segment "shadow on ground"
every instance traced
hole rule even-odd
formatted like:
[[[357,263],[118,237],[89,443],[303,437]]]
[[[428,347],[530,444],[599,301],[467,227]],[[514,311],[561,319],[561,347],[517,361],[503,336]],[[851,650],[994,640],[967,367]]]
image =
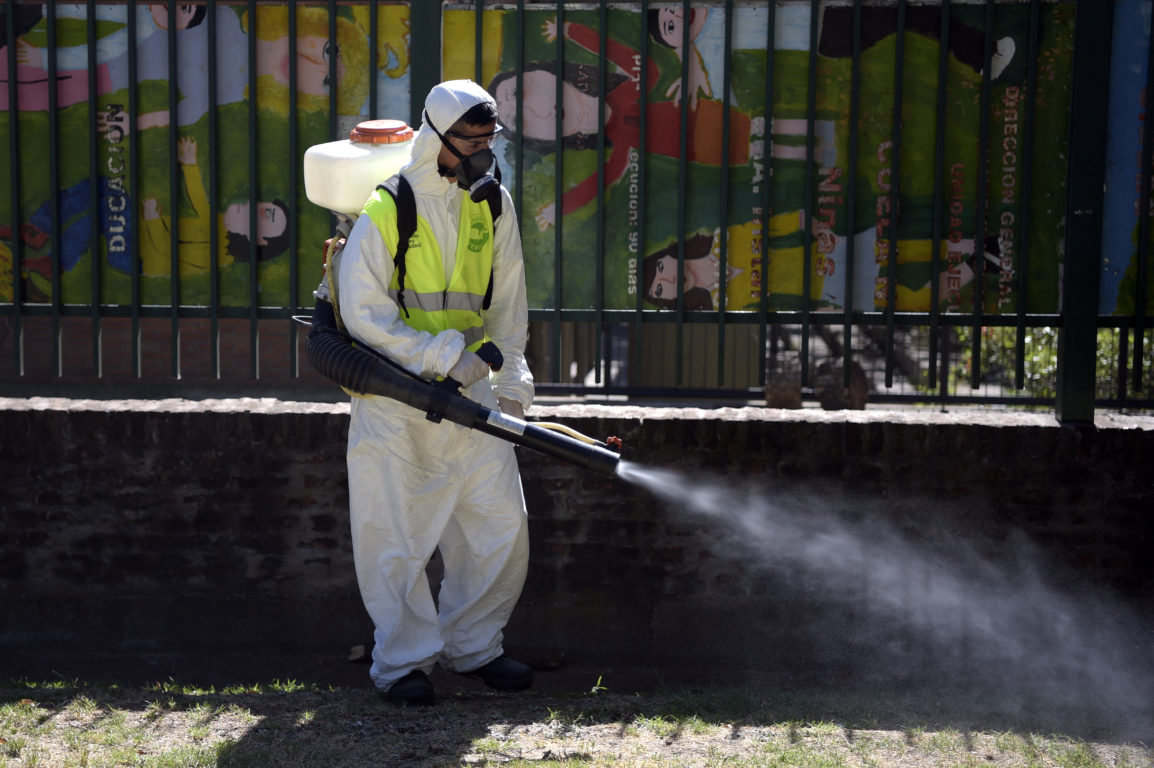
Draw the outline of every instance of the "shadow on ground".
[[[80,695],[109,708],[148,711],[162,700],[167,711],[178,712],[205,705],[217,711],[248,711],[253,722],[229,735],[216,754],[217,765],[393,765],[430,766],[506,760],[566,760],[586,757],[599,740],[625,739],[640,723],[673,723],[656,748],[664,750],[688,749],[693,737],[674,725],[689,720],[724,726],[735,749],[743,731],[775,726],[787,730],[791,741],[799,724],[823,724],[841,731],[848,743],[858,734],[887,731],[907,740],[924,731],[949,731],[967,745],[973,733],[1058,734],[1101,744],[1148,744],[1154,741],[1154,704],[1139,712],[1096,709],[1080,698],[1076,687],[1017,690],[993,680],[904,681],[891,677],[831,671],[827,678],[800,679],[784,667],[776,673],[743,674],[735,670],[594,669],[565,665],[537,672],[535,688],[523,694],[496,694],[475,681],[437,669],[433,676],[439,703],[433,708],[398,708],[383,702],[369,684],[367,664],[351,663],[343,656],[276,656],[255,651],[250,657],[199,657],[172,653],[131,657],[61,657],[7,656],[0,664],[0,680],[57,683],[53,685],[7,684],[0,688],[0,704],[29,699],[46,710],[61,710]]]

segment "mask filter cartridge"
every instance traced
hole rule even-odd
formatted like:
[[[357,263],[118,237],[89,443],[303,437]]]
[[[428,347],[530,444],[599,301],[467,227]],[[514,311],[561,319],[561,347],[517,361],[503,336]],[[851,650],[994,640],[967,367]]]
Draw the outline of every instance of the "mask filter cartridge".
[[[473,202],[480,202],[494,194],[500,189],[500,183],[490,171],[496,160],[491,150],[485,149],[463,157],[454,172],[457,179],[458,186],[468,191]]]

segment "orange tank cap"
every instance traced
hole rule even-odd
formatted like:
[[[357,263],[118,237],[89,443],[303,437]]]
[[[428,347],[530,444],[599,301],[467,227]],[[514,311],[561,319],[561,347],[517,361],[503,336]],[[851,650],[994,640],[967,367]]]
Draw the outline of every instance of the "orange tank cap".
[[[380,144],[399,143],[413,139],[414,132],[404,121],[392,119],[378,119],[360,122],[350,133],[350,141],[357,143]]]

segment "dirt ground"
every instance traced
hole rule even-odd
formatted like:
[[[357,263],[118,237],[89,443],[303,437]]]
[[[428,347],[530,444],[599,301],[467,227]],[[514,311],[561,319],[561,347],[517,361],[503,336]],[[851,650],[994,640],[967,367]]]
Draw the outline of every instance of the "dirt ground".
[[[134,666],[125,659],[78,677],[61,674],[62,686],[30,687],[0,683],[0,704],[17,702],[43,724],[35,741],[36,764],[203,765],[203,753],[217,767],[259,765],[332,766],[351,768],[386,765],[419,768],[510,763],[602,767],[814,765],[931,767],[964,765],[1017,766],[1054,765],[1154,767],[1149,740],[1079,716],[1076,711],[1046,712],[1011,702],[960,696],[954,690],[880,691],[712,685],[660,679],[655,674],[566,668],[539,672],[534,690],[518,694],[493,693],[472,680],[438,670],[433,675],[439,702],[432,708],[401,708],[384,703],[368,685],[365,665],[300,659],[257,659],[245,674],[233,659],[194,671],[188,658],[144,659]],[[237,687],[238,679],[291,679],[320,685],[297,689],[257,684]],[[83,680],[113,675],[118,664],[134,667],[115,685],[103,688]],[[189,692],[192,681],[226,687]],[[155,682],[126,687],[126,676]],[[267,677],[255,674],[257,667],[285,673]],[[77,666],[59,663],[60,668],[80,672]]]
[[[755,707],[754,719],[810,720],[899,729],[913,725],[981,730],[1034,729],[1086,739],[1126,739],[1154,745],[1154,701],[1140,711],[1123,711],[1107,702],[1091,703],[1074,690],[1038,691],[1006,689],[995,680],[901,680],[866,669],[802,677],[785,662],[774,671],[745,671],[729,669],[664,669],[640,667],[586,667],[570,663],[558,649],[508,647],[509,653],[535,667],[535,683],[524,695],[490,692],[481,682],[437,668],[433,674],[439,709],[499,707],[508,710],[529,709],[537,719],[552,706],[599,706],[614,699],[627,709],[660,711],[669,700],[709,702],[728,700],[738,709]],[[351,647],[310,655],[273,655],[256,648],[251,656],[213,656],[182,653],[98,656],[77,653],[67,657],[19,653],[0,654],[0,682],[17,680],[74,683],[85,686],[227,688],[292,682],[312,690],[333,692],[394,711],[398,708],[380,702],[368,676],[368,663],[349,660],[360,649]]]
[[[439,702],[432,708],[399,708],[383,702],[369,684],[367,664],[348,661],[348,649],[312,656],[273,656],[254,649],[252,656],[223,658],[172,653],[126,656],[0,654],[0,703],[21,702],[54,726],[36,744],[52,765],[68,765],[84,732],[96,732],[114,711],[141,765],[185,749],[214,749],[216,765],[445,766],[572,762],[588,766],[833,765],[937,766],[942,765],[1018,765],[1153,766],[1154,713],[1131,713],[1133,718],[1089,712],[1079,701],[1048,701],[943,685],[913,686],[860,679],[798,681],[785,670],[774,679],[721,675],[716,670],[592,669],[569,665],[554,652],[519,650],[538,667],[534,688],[521,694],[495,693],[474,680],[437,669],[433,676]],[[105,748],[90,736],[88,759]],[[18,680],[58,684],[21,686]]]

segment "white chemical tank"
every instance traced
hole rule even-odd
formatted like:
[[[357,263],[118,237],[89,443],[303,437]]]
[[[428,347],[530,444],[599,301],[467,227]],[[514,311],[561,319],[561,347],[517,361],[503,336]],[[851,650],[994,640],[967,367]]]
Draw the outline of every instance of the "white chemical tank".
[[[393,175],[410,160],[415,132],[401,120],[379,119],[359,123],[350,133],[349,139],[330,142],[309,147],[304,154],[304,178],[306,195],[310,201],[335,213],[352,218],[358,216],[377,185]]]

